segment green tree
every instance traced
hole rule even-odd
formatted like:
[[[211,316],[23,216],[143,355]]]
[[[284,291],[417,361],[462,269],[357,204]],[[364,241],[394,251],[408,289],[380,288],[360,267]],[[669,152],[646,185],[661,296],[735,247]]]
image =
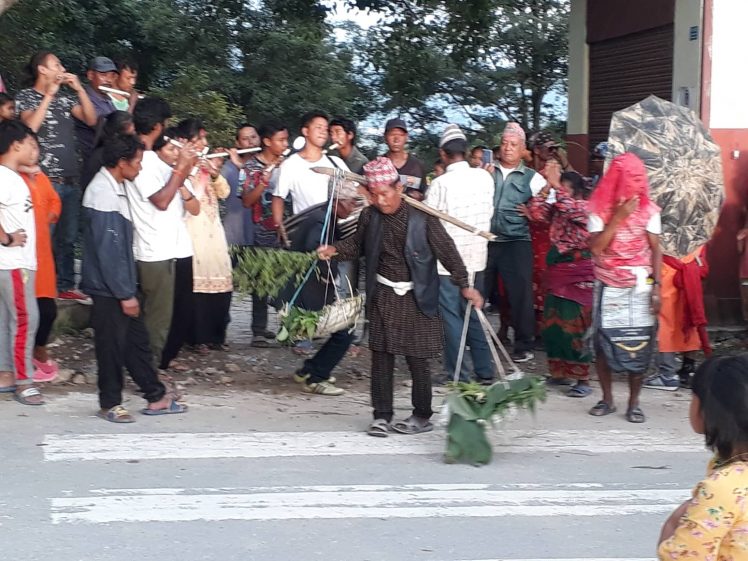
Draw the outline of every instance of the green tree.
[[[555,118],[553,105],[547,102],[554,95],[562,95],[565,90],[568,0],[481,0],[477,2],[420,1],[405,2],[406,9],[388,13],[382,24],[370,30],[370,60],[381,76],[379,86],[386,99],[385,109],[405,112],[422,126],[459,120],[484,140],[489,140],[506,120],[516,120],[526,128],[539,129],[544,121]],[[387,5],[380,9],[391,10],[391,3],[381,2]]]

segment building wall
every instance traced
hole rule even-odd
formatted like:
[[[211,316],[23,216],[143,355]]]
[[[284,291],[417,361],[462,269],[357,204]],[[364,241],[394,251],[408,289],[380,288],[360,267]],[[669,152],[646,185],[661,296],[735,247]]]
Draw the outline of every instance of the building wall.
[[[673,87],[672,98],[673,102],[686,106],[698,113],[700,109],[703,30],[702,20],[704,7],[703,0],[678,0],[675,5],[675,21],[673,71]]]
[[[740,70],[744,65],[745,53],[748,48],[748,35],[745,31],[745,23],[748,19],[748,3],[744,0],[705,0],[704,45],[702,100],[702,118],[711,131],[715,141],[721,145],[725,184],[725,201],[718,226],[710,246],[709,256],[712,272],[707,282],[707,305],[710,318],[718,318],[721,323],[738,323],[740,319],[740,296],[738,279],[739,259],[735,235],[745,222],[748,197],[748,109],[746,102],[748,76]]]
[[[589,47],[587,41],[587,0],[572,0],[569,27],[569,59],[568,84],[568,101],[567,144],[569,159],[574,168],[583,173],[587,173],[589,152],[588,139],[588,101],[589,79]]]

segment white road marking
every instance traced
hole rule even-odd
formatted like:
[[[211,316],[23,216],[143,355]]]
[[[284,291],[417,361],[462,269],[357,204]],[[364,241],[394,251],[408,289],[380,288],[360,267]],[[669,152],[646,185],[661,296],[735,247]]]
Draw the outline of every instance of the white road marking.
[[[96,492],[92,496],[55,498],[51,500],[52,522],[56,524],[80,522],[87,523],[253,520],[260,521],[321,518],[329,519],[482,517],[613,516],[669,513],[689,494],[688,490],[637,489],[613,490],[507,490],[489,485],[435,485],[385,486],[350,486],[321,486],[310,488],[277,487],[238,489],[231,493],[205,489],[198,493],[193,489],[110,490],[104,493]]]
[[[407,455],[423,455],[442,454],[445,449],[445,436],[443,431],[415,436],[374,439],[362,433],[346,432],[259,432],[255,433],[137,433],[66,435],[47,435],[44,442],[44,457],[46,461],[84,461],[109,460],[251,458],[306,456]],[[596,454],[637,452],[692,453],[704,452],[704,446],[698,438],[689,438],[667,431],[531,431],[511,430],[503,432],[504,443],[495,443],[495,455],[511,453],[579,453]]]
[[[560,559],[556,558],[552,559],[511,559],[505,558],[481,560],[469,560],[472,561],[658,561],[653,558],[604,558],[596,557],[594,558],[570,558]],[[468,561],[467,559],[462,561]]]

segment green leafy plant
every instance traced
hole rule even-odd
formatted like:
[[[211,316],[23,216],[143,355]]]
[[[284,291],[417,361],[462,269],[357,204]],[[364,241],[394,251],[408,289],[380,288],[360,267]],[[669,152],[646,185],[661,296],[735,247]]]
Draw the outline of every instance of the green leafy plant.
[[[287,304],[279,313],[281,328],[276,338],[280,343],[291,342],[301,340],[311,340],[315,335],[322,312],[309,311],[295,306],[289,307]]]
[[[237,259],[237,265],[234,270],[234,282],[237,292],[241,294],[252,294],[259,297],[267,297],[274,298],[290,283],[297,285],[302,282],[306,273],[317,259],[316,252],[303,253],[276,249],[250,248],[234,249],[234,254]]]
[[[489,463],[492,457],[492,450],[486,431],[496,417],[502,417],[513,407],[524,408],[534,412],[539,402],[544,402],[546,398],[546,388],[543,379],[539,377],[525,377],[504,382],[498,382],[487,388],[476,383],[467,383],[461,382],[450,385],[452,390],[446,399],[449,413],[449,420],[447,428],[448,440],[445,458],[446,463],[465,462],[480,466]]]

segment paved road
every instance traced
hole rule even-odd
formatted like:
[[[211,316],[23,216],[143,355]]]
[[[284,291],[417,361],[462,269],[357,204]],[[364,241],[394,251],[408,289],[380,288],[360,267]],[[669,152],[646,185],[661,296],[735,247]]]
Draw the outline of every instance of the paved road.
[[[599,560],[646,560],[654,558],[655,543],[662,521],[702,475],[707,457],[699,439],[689,433],[686,422],[687,396],[655,392],[646,395],[645,408],[652,418],[646,426],[629,425],[619,416],[596,420],[583,413],[592,400],[572,400],[553,394],[536,419],[521,417],[497,441],[496,459],[484,468],[442,464],[443,431],[416,437],[370,438],[360,432],[368,420],[365,395],[353,394],[343,399],[261,394],[229,391],[188,397],[192,410],[185,416],[140,419],[131,426],[115,426],[92,417],[96,401],[91,393],[54,394],[43,410],[31,410],[9,401],[0,401],[3,476],[0,497],[0,530],[4,559],[72,561],[170,560],[275,561],[356,561]],[[402,415],[407,411],[407,388],[401,388],[397,403]]]

